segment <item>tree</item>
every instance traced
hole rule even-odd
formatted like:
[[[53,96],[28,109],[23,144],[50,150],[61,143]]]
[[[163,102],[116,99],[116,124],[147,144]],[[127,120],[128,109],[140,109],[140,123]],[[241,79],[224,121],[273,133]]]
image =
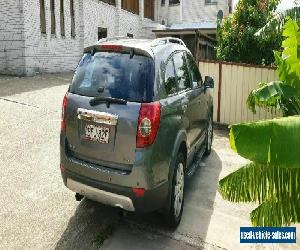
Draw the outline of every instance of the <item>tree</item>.
[[[273,49],[280,49],[281,40],[281,36],[276,33],[266,38],[262,38],[255,35],[260,29],[266,25],[269,19],[273,17],[273,12],[276,8],[280,0],[240,0],[237,5],[236,9],[233,14],[226,18],[221,22],[218,23],[217,36],[218,41],[216,50],[217,52],[217,59],[227,61],[258,64],[271,64],[274,62]]]

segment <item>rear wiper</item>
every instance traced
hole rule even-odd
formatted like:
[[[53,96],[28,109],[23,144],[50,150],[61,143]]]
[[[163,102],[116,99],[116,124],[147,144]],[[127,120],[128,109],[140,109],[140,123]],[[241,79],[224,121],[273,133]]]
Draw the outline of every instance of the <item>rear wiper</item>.
[[[115,98],[109,97],[96,97],[92,99],[89,102],[91,106],[95,106],[98,105],[102,103],[106,103],[106,104],[109,109],[110,104],[112,103],[116,104],[125,105],[127,104],[127,100]]]

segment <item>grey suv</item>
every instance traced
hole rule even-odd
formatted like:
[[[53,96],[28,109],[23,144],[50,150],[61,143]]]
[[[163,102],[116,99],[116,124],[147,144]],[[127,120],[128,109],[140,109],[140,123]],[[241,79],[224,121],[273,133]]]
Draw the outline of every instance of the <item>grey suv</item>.
[[[169,224],[174,227],[179,224],[183,209],[185,176],[192,174],[197,164],[193,164],[195,156],[209,154],[211,150],[213,131],[212,121],[213,111],[213,103],[209,88],[213,88],[214,83],[212,77],[207,77],[203,80],[191,53],[180,39],[172,38],[162,38],[153,40],[116,38],[101,40],[95,45],[85,49],[84,54],[77,68],[70,87],[63,100],[60,142],[60,166],[64,184],[75,193],[78,201],[84,196],[93,200],[129,211],[148,212],[155,210],[164,211]]]

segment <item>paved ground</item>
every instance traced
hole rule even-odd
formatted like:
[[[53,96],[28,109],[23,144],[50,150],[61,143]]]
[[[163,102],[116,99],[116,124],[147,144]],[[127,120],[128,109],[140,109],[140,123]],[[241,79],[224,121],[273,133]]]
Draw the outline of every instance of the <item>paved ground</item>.
[[[60,176],[59,165],[59,136],[61,101],[70,81],[71,74],[37,76],[33,78],[19,78],[0,76],[0,106],[1,110],[0,129],[0,159],[1,179],[0,186],[1,190],[0,211],[0,248],[5,249],[97,249],[102,239],[112,231],[112,236],[107,239],[102,246],[103,249],[195,249],[203,248],[208,249],[237,249],[242,247],[239,243],[239,226],[249,226],[249,213],[254,205],[233,204],[223,200],[217,191],[218,180],[241,165],[246,161],[230,151],[226,131],[216,131],[212,155],[203,161],[195,174],[188,182],[182,223],[176,231],[172,232],[165,227],[160,214],[156,213],[144,215],[127,214],[121,220],[117,209],[106,207],[91,201],[84,200],[79,203],[75,201],[73,194],[64,187]],[[246,248],[296,248],[296,246],[288,245],[280,246],[276,245],[252,246]],[[296,238],[300,239],[299,232]]]

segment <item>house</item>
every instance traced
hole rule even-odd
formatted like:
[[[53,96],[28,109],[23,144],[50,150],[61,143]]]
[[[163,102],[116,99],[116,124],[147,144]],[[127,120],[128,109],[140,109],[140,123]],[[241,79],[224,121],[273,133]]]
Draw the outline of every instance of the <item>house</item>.
[[[227,0],[96,0],[2,0],[0,11],[0,74],[27,75],[33,75],[40,72],[60,72],[74,70],[83,52],[83,48],[95,43],[99,39],[106,37],[125,36],[140,38],[151,38],[169,35],[182,37],[188,30],[208,31],[206,39],[210,40],[215,34],[217,15],[227,15],[229,11]]]

